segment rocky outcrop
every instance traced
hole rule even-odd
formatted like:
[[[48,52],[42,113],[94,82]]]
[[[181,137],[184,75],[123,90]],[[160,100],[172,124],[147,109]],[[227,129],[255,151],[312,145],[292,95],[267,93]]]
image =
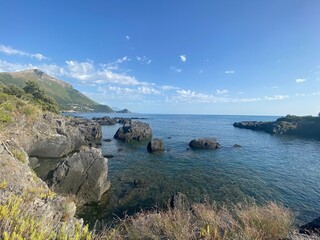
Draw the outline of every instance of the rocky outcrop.
[[[74,218],[76,207],[74,202],[69,198],[58,196],[51,191],[45,182],[38,178],[28,165],[28,161],[23,161],[15,151],[16,147],[8,143],[2,142],[0,144],[0,185],[1,183],[0,192],[0,204],[5,204],[12,197],[20,199],[23,209],[27,210],[28,214],[39,218],[47,224],[47,229],[59,229],[64,223],[66,228],[73,226],[75,222],[81,223],[81,221]]]
[[[141,141],[152,138],[152,130],[149,125],[149,124],[138,121],[131,121],[126,123],[121,127],[119,128],[114,136],[114,138],[125,142],[136,141]]]
[[[112,118],[108,116],[103,116],[105,117],[96,117],[91,119],[101,125],[111,125],[120,124],[124,124],[131,121],[132,120],[147,119],[145,118],[141,118],[133,117],[131,118],[115,117]]]
[[[70,121],[72,126],[73,126],[79,129],[81,136],[83,136],[86,143],[97,144],[95,143],[100,143],[102,138],[102,134],[101,125],[98,123],[94,121],[86,119],[82,119],[76,118],[78,119],[71,119]]]
[[[108,160],[102,156],[102,153],[100,149],[86,147],[78,153],[76,153],[72,156],[61,163],[53,173],[52,187],[57,193],[71,194],[75,196],[77,204],[82,205],[88,203],[99,201],[103,193],[104,193],[110,188],[110,183],[107,179],[108,169]]]
[[[157,138],[152,139],[150,142],[149,142],[147,146],[147,150],[150,152],[160,152],[165,150],[164,145],[162,140]]]
[[[94,121],[81,119],[71,119],[61,116],[49,113],[47,113],[29,129],[23,129],[25,135],[15,137],[15,141],[19,143],[19,145],[23,147],[29,156],[40,157],[59,158],[66,155],[71,152],[79,150],[82,145],[95,144],[101,141],[102,133],[100,125]]]
[[[220,144],[213,138],[201,138],[197,139],[192,139],[194,140],[190,141],[189,146],[194,149],[216,149],[220,147]]]
[[[286,135],[290,135],[299,137],[308,138],[320,139],[320,117],[311,117],[313,116],[300,117],[289,115],[288,116],[279,118],[273,122],[267,122],[249,121],[235,122],[233,125],[234,127],[248,129],[258,131],[263,131],[267,133],[273,134]]]

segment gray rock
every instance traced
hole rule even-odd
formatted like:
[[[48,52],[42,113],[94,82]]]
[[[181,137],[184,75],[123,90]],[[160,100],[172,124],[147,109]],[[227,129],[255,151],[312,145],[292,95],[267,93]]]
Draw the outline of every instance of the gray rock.
[[[198,139],[193,139],[189,144],[190,147],[196,149],[215,149],[220,147],[220,144],[213,138],[200,138]]]
[[[136,141],[141,141],[146,140],[152,138],[152,130],[149,125],[149,124],[138,121],[131,121],[126,123],[121,127],[119,128],[114,136],[115,139],[118,139],[125,142]]]
[[[163,142],[161,139],[153,138],[155,139],[153,139],[149,142],[147,146],[147,150],[150,152],[156,152],[163,151],[165,150]]]
[[[46,114],[41,122],[37,123],[34,127],[35,131],[33,139],[25,144],[25,148],[30,156],[40,157],[59,158],[64,156],[73,151],[79,150],[82,145],[87,145],[91,144],[95,145],[101,142],[102,134],[101,128],[99,124],[93,121],[85,119],[69,119],[55,116],[51,114]]]
[[[106,192],[110,188],[110,183],[107,179],[108,169],[107,163],[108,163],[107,159],[103,157],[100,149],[92,148],[84,148],[78,153],[76,153],[71,157],[62,162],[53,172],[52,187],[57,193],[71,194],[75,196],[77,204],[80,205],[93,202],[98,202],[101,198],[102,194]]]

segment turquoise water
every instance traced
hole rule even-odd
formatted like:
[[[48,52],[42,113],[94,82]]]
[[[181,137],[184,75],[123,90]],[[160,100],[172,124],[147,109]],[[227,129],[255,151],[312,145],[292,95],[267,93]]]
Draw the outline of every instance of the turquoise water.
[[[96,219],[108,221],[117,216],[122,216],[124,212],[131,214],[137,211],[163,205],[175,192],[181,192],[188,196],[190,201],[202,201],[207,198],[218,203],[236,203],[248,198],[254,198],[259,204],[270,200],[280,202],[297,213],[299,222],[305,222],[319,216],[320,188],[320,141],[301,139],[285,136],[277,136],[249,130],[235,128],[231,125],[237,121],[251,120],[272,121],[277,117],[247,116],[217,116],[195,115],[146,115],[122,114],[117,116],[148,118],[141,120],[149,123],[153,130],[154,137],[163,138],[166,149],[165,153],[153,154],[148,153],[146,149],[147,142],[130,144],[120,142],[112,138],[119,126],[103,126],[103,138],[111,138],[112,142],[104,142],[101,147],[104,154],[111,154],[115,156],[109,159],[109,176],[112,186],[100,204],[82,208],[79,215],[89,221]],[[187,150],[189,141],[199,137],[215,137],[221,145],[221,149],[210,151],[199,151]],[[107,114],[77,114],[86,118],[99,117]],[[134,180],[138,180],[142,183],[135,187]],[[233,144],[240,144],[242,148],[234,148]],[[108,114],[112,117],[117,115]]]

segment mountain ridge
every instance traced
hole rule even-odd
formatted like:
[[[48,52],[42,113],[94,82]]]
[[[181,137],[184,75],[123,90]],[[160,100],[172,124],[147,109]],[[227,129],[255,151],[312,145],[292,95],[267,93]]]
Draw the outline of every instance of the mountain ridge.
[[[42,87],[46,94],[54,98],[57,102],[59,106],[61,111],[88,112],[101,112],[110,113],[115,111],[107,105],[102,105],[89,98],[77,90],[72,87],[72,85],[64,81],[51,76],[41,70],[37,69],[29,69],[24,71],[14,72],[0,72],[0,83],[7,85],[12,84],[22,88],[25,86],[27,81],[34,81],[38,83]]]

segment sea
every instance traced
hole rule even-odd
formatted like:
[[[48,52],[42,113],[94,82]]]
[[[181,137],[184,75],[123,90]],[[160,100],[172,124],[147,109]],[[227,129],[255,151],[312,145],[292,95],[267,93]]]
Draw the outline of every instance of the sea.
[[[111,188],[103,197],[101,203],[85,206],[79,209],[77,216],[92,224],[97,220],[106,222],[141,211],[165,207],[172,195],[179,192],[187,196],[189,203],[206,201],[213,202],[219,205],[231,205],[243,202],[254,201],[258,204],[263,204],[270,201],[276,202],[290,208],[295,214],[297,218],[297,224],[309,222],[320,215],[320,141],[307,139],[303,139],[290,136],[273,135],[266,133],[232,127],[234,122],[243,121],[276,121],[277,116],[187,115],[141,114],[77,113],[73,116],[88,118],[108,116],[116,117],[141,118],[151,126],[154,138],[161,138],[165,146],[165,151],[161,153],[147,153],[147,142],[124,143],[113,138],[120,124],[112,126],[102,126],[103,139],[110,139],[109,142],[103,141],[101,148],[104,155],[112,155],[108,160],[108,177],[111,182]],[[214,150],[189,150],[188,145],[193,138],[214,137],[221,144],[221,148]],[[233,147],[237,143],[242,147]]]

